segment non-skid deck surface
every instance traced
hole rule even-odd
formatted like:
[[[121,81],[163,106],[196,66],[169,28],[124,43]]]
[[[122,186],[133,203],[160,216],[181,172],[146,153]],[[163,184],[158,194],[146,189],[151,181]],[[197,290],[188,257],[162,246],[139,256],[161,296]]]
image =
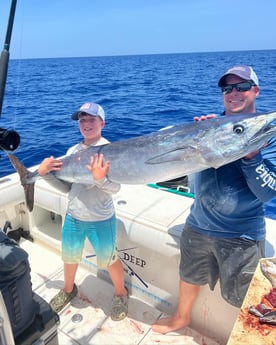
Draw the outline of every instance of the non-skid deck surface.
[[[112,321],[109,316],[110,307],[113,293],[113,288],[111,284],[95,276],[83,266],[80,266],[77,272],[76,280],[79,290],[78,294],[67,307],[66,307],[59,313],[60,319],[60,324],[58,327],[58,333],[59,345],[86,345],[91,344],[95,345],[116,344],[138,345],[169,344],[194,345],[218,345],[218,343],[203,336],[190,328],[186,328],[180,331],[162,335],[156,333],[151,330],[151,324],[163,314],[160,311],[139,299],[134,296],[130,296],[128,317],[121,321],[117,322]],[[60,255],[36,243],[32,243],[28,241],[22,241],[21,247],[29,253],[29,260],[31,267],[31,273],[33,290],[48,302],[59,290],[63,285],[63,264],[61,260]]]

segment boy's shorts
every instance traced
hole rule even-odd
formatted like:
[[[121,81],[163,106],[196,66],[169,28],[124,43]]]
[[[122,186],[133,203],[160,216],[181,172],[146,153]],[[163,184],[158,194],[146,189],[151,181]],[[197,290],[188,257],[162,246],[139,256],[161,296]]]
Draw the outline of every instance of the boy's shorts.
[[[94,249],[96,254],[98,268],[104,269],[113,264],[118,258],[116,243],[116,218],[114,214],[110,219],[95,222],[83,221],[78,220],[67,214],[65,220],[62,231],[62,258],[65,263],[80,263],[81,261],[86,237],[87,237]]]
[[[179,270],[181,280],[194,285],[202,285],[209,284],[211,290],[213,290],[219,278],[220,281],[221,293],[223,298],[229,303],[237,307],[241,306],[260,258],[265,256],[265,241],[257,241],[241,238],[214,238],[203,235],[193,230],[186,224],[182,233],[180,241],[181,259]]]

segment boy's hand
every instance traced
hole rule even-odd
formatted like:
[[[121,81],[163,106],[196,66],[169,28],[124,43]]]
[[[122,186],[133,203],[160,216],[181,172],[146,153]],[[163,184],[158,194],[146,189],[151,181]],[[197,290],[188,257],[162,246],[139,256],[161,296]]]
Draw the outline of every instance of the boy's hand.
[[[93,178],[95,181],[104,179],[105,178],[107,174],[109,169],[110,163],[109,161],[104,161],[104,159],[103,154],[98,155],[98,154],[93,155],[95,156],[91,156],[90,165],[91,166],[87,165],[88,170],[92,173]]]
[[[45,158],[41,163],[38,169],[38,172],[40,176],[44,176],[45,175],[51,171],[58,171],[61,169],[62,165],[62,161],[58,159],[55,159],[52,155],[51,157]]]

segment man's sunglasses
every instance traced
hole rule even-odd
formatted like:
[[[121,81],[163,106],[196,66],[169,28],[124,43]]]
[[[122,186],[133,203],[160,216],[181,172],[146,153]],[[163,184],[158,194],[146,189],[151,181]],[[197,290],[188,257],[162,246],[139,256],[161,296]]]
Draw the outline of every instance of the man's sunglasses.
[[[250,81],[245,81],[247,82],[241,82],[234,84],[232,84],[221,87],[221,90],[223,94],[227,94],[231,93],[234,88],[239,92],[243,92],[248,91],[250,90],[252,86],[256,86],[255,83],[254,83]]]

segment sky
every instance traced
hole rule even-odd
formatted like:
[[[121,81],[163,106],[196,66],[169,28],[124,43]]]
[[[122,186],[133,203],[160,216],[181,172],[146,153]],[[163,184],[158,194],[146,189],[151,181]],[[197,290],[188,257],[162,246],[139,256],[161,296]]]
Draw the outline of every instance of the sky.
[[[276,0],[233,0],[229,1],[217,0],[43,0],[17,0],[16,12],[9,50],[11,59],[65,57],[102,56],[200,52],[276,49],[276,30],[275,26],[276,6]],[[0,50],[3,50],[6,33],[11,0],[0,0]]]

